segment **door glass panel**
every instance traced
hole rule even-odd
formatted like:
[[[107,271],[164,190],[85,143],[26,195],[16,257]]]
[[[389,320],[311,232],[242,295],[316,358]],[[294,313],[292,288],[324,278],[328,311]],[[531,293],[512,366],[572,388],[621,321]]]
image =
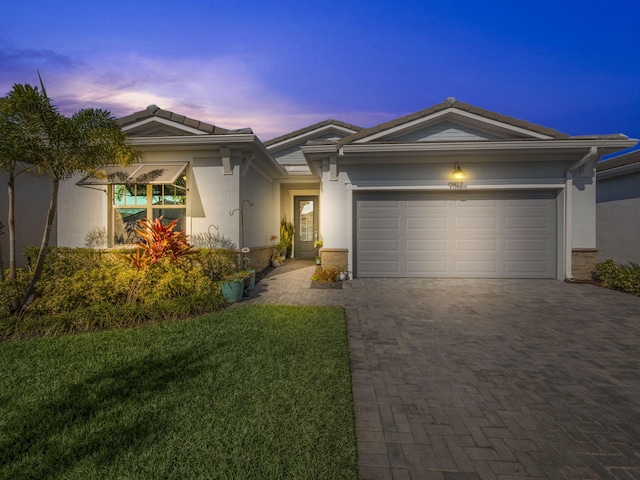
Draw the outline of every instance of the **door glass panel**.
[[[302,201],[299,202],[299,232],[301,241],[314,241],[314,200],[308,200]]]

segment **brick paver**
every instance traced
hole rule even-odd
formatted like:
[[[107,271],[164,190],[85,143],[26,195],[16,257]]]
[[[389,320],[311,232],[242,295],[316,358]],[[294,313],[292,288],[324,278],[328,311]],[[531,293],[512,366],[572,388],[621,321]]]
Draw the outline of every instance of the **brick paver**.
[[[343,290],[309,290],[313,266],[270,276],[261,281],[251,302],[344,306],[347,315],[360,472],[361,479],[510,479],[514,478],[589,479],[640,479],[640,298],[588,285],[575,285],[552,280],[393,279],[357,279],[345,282]]]

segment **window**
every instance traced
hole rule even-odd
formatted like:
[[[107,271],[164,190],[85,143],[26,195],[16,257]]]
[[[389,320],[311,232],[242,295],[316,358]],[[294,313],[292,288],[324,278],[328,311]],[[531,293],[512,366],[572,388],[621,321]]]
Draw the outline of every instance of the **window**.
[[[149,183],[116,183],[112,184],[113,234],[114,244],[128,244],[137,242],[135,231],[137,221],[147,218],[154,219],[162,216],[164,221],[178,220],[177,230],[184,230],[186,217],[187,190],[186,185],[187,180],[184,165],[182,170],[168,179],[164,168],[157,167],[140,175],[136,175],[137,179],[149,180]],[[164,180],[174,180],[170,183],[157,183]]]

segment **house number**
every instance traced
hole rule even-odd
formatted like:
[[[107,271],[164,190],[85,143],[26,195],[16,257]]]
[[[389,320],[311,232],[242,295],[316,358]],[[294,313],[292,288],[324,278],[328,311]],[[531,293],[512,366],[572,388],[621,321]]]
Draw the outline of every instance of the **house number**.
[[[462,189],[463,187],[463,183],[465,182],[449,182],[448,184],[451,190],[452,189]]]

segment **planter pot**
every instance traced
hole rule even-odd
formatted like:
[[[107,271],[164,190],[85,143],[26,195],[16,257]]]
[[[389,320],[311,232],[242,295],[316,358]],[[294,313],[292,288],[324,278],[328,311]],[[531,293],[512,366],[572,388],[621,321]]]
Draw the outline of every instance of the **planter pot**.
[[[239,280],[237,281],[221,282],[220,285],[222,294],[226,301],[230,303],[235,303],[241,301],[243,296],[244,286],[244,280]]]
[[[243,283],[245,291],[246,290],[252,290],[255,286],[255,282],[256,274],[255,270],[251,270],[251,276],[247,278],[245,278]]]
[[[275,260],[272,260],[271,264],[273,267],[277,267],[280,266],[280,262],[279,261],[274,259]]]
[[[344,272],[342,272],[339,274],[339,278],[341,282],[342,281],[348,280],[349,276],[348,277],[348,273]]]

